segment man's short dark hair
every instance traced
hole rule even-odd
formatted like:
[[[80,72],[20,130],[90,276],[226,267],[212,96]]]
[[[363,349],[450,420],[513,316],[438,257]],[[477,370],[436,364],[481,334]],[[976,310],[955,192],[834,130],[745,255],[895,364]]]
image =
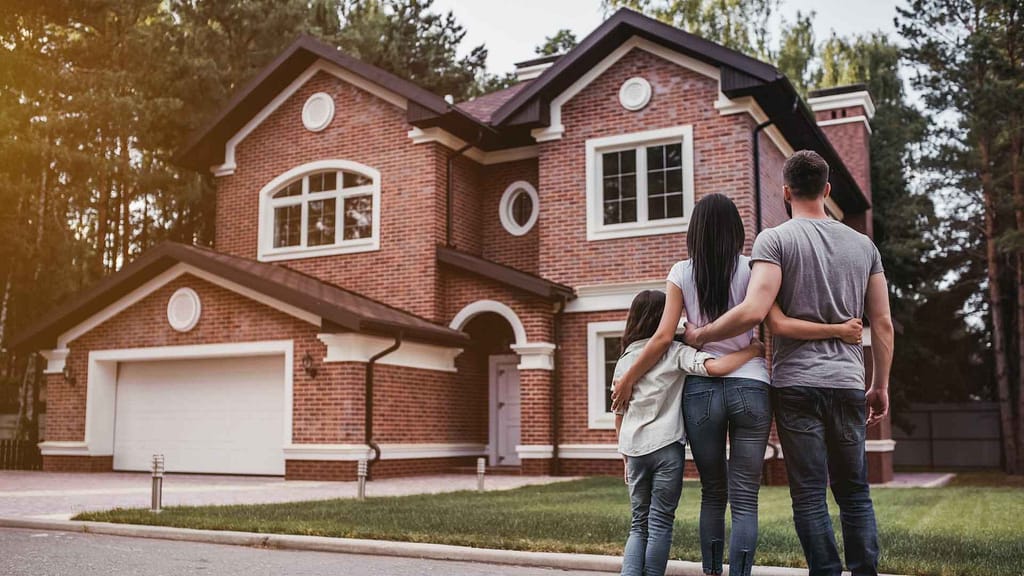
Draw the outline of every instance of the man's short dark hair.
[[[790,189],[793,196],[803,199],[814,199],[823,194],[829,175],[829,167],[826,161],[816,152],[809,150],[800,150],[793,154],[785,163],[783,170],[784,182]]]

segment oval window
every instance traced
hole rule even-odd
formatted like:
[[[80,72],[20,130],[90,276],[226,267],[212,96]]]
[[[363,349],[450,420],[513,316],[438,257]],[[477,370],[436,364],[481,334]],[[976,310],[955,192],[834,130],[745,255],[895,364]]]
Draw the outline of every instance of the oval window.
[[[518,236],[524,235],[533,227],[537,220],[539,209],[537,190],[526,181],[517,181],[509,186],[502,196],[499,208],[499,216],[503,226],[509,233]]]

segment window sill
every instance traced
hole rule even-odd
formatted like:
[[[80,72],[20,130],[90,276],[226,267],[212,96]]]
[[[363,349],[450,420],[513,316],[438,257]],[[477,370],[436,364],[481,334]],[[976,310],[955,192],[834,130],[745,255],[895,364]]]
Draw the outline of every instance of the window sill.
[[[362,253],[380,250],[379,238],[375,238],[339,245],[311,248],[293,248],[285,250],[276,250],[261,252],[258,256],[258,261],[265,262],[292,260],[336,255]]]
[[[595,241],[638,237],[682,233],[688,232],[689,218],[677,218],[670,220],[659,221],[655,223],[649,222],[641,224],[634,224],[603,226],[592,225],[588,227],[587,236],[587,241]]]
[[[614,413],[606,413],[590,417],[588,423],[588,429],[597,430],[614,430],[615,417]]]

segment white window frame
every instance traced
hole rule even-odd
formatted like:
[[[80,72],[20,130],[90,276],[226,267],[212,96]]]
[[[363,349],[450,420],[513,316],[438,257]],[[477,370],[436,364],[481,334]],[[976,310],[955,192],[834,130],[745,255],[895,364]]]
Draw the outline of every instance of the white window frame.
[[[587,241],[593,241],[686,232],[695,199],[694,174],[693,130],[692,124],[586,140]],[[603,219],[603,201],[602,154],[607,153],[675,143],[682,143],[683,197],[684,217],[658,220],[648,220],[647,194],[647,175],[646,154],[638,153],[636,165],[637,222],[605,225]]]
[[[603,340],[608,337],[623,337],[626,322],[622,320],[616,321],[592,322],[587,324],[588,400],[588,429],[595,429],[614,430],[614,414],[604,410],[606,390],[604,366],[605,360]]]
[[[264,186],[259,194],[258,250],[258,261],[277,261],[331,255],[357,253],[380,250],[381,229],[380,204],[381,195],[379,171],[359,163],[346,160],[321,160],[297,166],[276,177]],[[335,215],[337,220],[334,245],[307,246],[308,202],[325,199],[336,199]],[[344,241],[344,201],[346,197],[368,195],[372,197],[372,233],[370,237]],[[298,246],[274,248],[274,208],[295,204],[302,204],[301,229],[301,240]],[[357,173],[371,179],[371,184],[349,189],[341,189],[334,191],[309,193],[307,175],[325,171],[345,171]],[[302,195],[275,199],[271,197],[282,188],[300,178],[304,179]],[[341,174],[336,185],[342,186]]]
[[[527,181],[516,181],[509,185],[504,192],[499,204],[499,218],[506,231],[515,236],[521,236],[527,234],[536,224],[539,214],[539,196],[537,190]],[[513,202],[520,193],[528,194],[532,201],[532,210],[527,222],[522,225],[518,224],[511,213]]]

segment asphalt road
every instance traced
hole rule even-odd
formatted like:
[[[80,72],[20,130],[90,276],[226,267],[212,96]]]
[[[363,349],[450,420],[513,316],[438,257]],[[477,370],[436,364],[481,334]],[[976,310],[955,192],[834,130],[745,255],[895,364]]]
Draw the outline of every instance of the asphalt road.
[[[210,544],[86,534],[0,528],[0,576],[180,576],[187,575],[220,576],[408,576],[431,575],[464,576],[608,576],[604,573],[582,572],[443,561],[313,552],[273,550]]]

